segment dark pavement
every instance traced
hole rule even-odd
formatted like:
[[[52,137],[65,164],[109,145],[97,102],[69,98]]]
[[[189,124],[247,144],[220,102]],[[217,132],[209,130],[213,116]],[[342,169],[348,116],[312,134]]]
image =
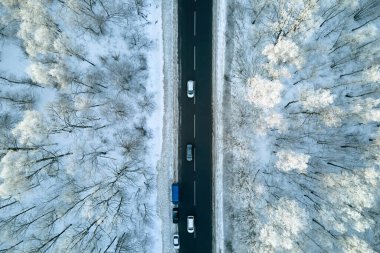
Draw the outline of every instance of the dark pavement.
[[[179,141],[179,171],[180,199],[179,206],[180,218],[179,222],[180,248],[180,253],[202,253],[212,252],[212,101],[211,97],[212,51],[212,0],[179,0],[178,11],[180,84],[179,91],[180,120]],[[186,84],[188,80],[195,80],[195,99],[186,98]],[[195,218],[195,234],[188,234],[186,226],[186,217],[192,214]],[[194,147],[193,162],[186,161],[186,143],[192,143]]]

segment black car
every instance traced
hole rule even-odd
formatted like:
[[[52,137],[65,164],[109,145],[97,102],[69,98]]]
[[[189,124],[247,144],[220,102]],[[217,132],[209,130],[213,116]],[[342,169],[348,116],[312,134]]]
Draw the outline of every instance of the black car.
[[[172,213],[173,223],[178,223],[179,219],[179,211],[177,207],[176,207],[172,209]]]

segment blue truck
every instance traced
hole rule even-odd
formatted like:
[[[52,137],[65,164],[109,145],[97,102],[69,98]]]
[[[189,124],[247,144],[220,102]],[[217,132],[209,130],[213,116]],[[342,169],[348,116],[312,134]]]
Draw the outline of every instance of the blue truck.
[[[172,203],[176,205],[178,204],[179,200],[179,184],[177,183],[173,183],[172,186]]]

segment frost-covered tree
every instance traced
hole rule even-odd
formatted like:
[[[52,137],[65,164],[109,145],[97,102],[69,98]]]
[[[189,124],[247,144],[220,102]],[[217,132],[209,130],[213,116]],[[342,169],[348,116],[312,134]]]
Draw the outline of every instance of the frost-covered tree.
[[[333,96],[332,96],[330,91],[328,90],[324,90],[320,89],[318,90],[307,90],[301,93],[300,98],[300,102],[303,108],[307,110],[312,112],[321,109],[325,108],[329,106],[333,103]]]
[[[266,79],[259,76],[256,76],[248,80],[247,91],[247,99],[256,106],[260,108],[272,108],[280,102],[282,87],[281,83],[278,81],[271,81]]]
[[[307,168],[307,163],[311,156],[307,155],[293,152],[294,151],[286,150],[281,150],[275,155],[278,157],[278,161],[276,163],[276,167],[280,170],[286,171],[295,170],[299,171],[301,173],[305,173]]]
[[[22,145],[40,145],[46,139],[47,135],[47,130],[45,126],[45,122],[43,116],[37,111],[25,111],[23,120],[17,124],[15,128],[12,131],[13,134],[18,140]]]
[[[269,61],[267,65],[265,66],[269,74],[274,78],[285,77],[289,77],[290,73],[286,67],[292,66],[296,69],[300,69],[303,63],[302,56],[297,45],[293,42],[285,39],[281,39],[275,44],[270,44],[264,47],[263,54],[267,57]]]
[[[147,143],[154,135],[147,123],[155,108],[155,96],[148,91],[151,70],[146,59],[156,39],[153,35],[146,36],[147,29],[153,24],[150,14],[154,6],[144,1],[134,1],[128,2],[115,0],[75,1],[38,0],[34,1],[6,1],[0,2],[0,25],[0,43],[13,43],[24,51],[28,59],[26,72],[20,78],[1,72],[0,79],[3,88],[0,92],[0,211],[0,252],[148,252],[154,244],[152,234],[157,225],[154,221],[156,210],[154,200],[156,192],[155,164],[150,161]],[[9,27],[4,31],[5,17],[9,17]],[[9,36],[8,28],[15,32]]]
[[[227,17],[227,35],[225,93],[226,101],[224,109],[225,143],[224,158],[225,168],[225,204],[227,212],[226,251],[232,252],[375,252],[380,250],[378,230],[380,217],[378,212],[380,195],[376,190],[379,186],[379,100],[379,15],[380,5],[378,1],[273,1],[269,2],[235,0],[229,2]],[[291,206],[297,206],[292,215],[281,203],[285,200]],[[301,227],[296,219],[288,223],[289,218],[302,217]],[[299,230],[291,230],[292,224]]]
[[[96,35],[104,35],[106,32],[108,23],[125,22],[129,15],[133,18],[133,6],[132,2],[128,3],[124,3],[119,1],[111,0],[82,1],[76,0],[68,0],[66,1],[62,1],[61,3],[71,10],[74,18],[73,21],[77,25],[90,32]]]
[[[284,251],[288,250],[292,251],[298,248],[297,244],[302,242],[302,234],[309,229],[308,218],[307,211],[300,207],[296,201],[281,198],[274,206],[273,208],[269,208],[268,213],[268,220],[264,224],[260,224],[262,228],[259,233],[263,245],[258,246],[270,252],[277,250]]]
[[[0,100],[2,100],[4,104],[10,104],[14,107],[23,110],[33,109],[36,103],[37,98],[36,97],[31,90],[27,90],[26,92],[6,92],[4,93],[0,92]]]
[[[20,29],[18,33],[19,37],[24,40],[26,52],[32,57],[40,57],[40,55],[48,53],[52,51],[53,43],[56,38],[59,31],[58,27],[55,25],[46,7],[47,7],[48,1],[44,0],[39,0],[35,1],[30,1],[22,2],[19,8],[19,12],[18,14],[21,19]]]

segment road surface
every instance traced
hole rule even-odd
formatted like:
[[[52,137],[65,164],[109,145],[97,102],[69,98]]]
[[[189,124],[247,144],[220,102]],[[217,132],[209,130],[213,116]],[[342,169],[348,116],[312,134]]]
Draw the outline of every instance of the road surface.
[[[180,74],[179,97],[180,126],[179,135],[179,172],[180,196],[179,210],[180,214],[179,229],[181,253],[203,253],[212,252],[212,102],[211,96],[212,48],[212,0],[179,0],[178,11],[179,45],[179,66]],[[195,234],[187,234],[186,219],[189,214],[195,216]],[[195,80],[195,95],[193,99],[187,98],[186,89],[187,80]],[[189,142],[194,145],[193,162],[186,161],[186,146]]]

